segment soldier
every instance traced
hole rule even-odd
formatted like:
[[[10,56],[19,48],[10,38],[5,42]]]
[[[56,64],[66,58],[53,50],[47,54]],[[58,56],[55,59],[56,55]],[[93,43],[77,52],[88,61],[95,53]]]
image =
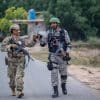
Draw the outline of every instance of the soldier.
[[[58,79],[58,71],[60,74],[61,82],[61,86],[63,94],[66,95],[67,95],[66,83],[67,77],[67,61],[71,59],[70,58],[68,55],[68,52],[70,48],[70,39],[68,34],[66,30],[62,28],[60,28],[60,20],[58,18],[54,17],[55,18],[51,18],[50,21],[50,28],[47,32],[48,36],[47,34],[47,40],[49,52],[49,58],[48,56],[49,61],[47,65],[48,68],[51,72],[51,81],[54,92],[52,96],[54,98],[58,97],[59,96],[58,85],[59,80]],[[44,40],[42,37],[40,44],[41,46],[45,46],[46,44],[45,38]]]
[[[20,28],[18,24],[14,24],[12,25],[11,25],[10,29],[11,35],[10,37],[6,37],[3,41],[1,46],[2,50],[1,48],[2,51],[6,51],[8,56],[9,57],[5,60],[9,61],[7,62],[8,64],[7,70],[9,79],[10,80],[9,83],[10,89],[11,87],[12,96],[16,96],[16,94],[18,98],[20,98],[24,95],[23,90],[23,83],[24,85],[23,79],[24,75],[25,61],[25,55],[21,51],[17,53],[15,53],[16,48],[17,50],[17,46],[18,45],[14,44],[20,41],[21,43],[23,42],[21,42],[19,36],[20,38]]]

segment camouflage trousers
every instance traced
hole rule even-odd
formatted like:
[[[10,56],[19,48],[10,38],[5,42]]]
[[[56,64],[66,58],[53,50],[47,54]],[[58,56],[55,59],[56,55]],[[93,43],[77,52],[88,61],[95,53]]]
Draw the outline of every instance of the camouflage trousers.
[[[56,54],[50,53],[49,58],[50,56],[51,63],[52,61],[53,70],[51,70],[51,80],[52,86],[58,86],[59,82],[59,75],[60,73],[61,84],[64,83],[66,83],[67,77],[67,65],[65,61],[63,61],[63,59],[59,56],[54,55]]]
[[[24,84],[23,80],[24,74],[24,70],[25,62],[23,61],[19,62],[15,62],[9,61],[7,70],[9,79],[10,79],[9,84],[9,85],[11,89],[15,89],[15,87],[17,91],[22,91],[23,89],[23,84]],[[18,61],[18,60],[17,59],[17,61]]]

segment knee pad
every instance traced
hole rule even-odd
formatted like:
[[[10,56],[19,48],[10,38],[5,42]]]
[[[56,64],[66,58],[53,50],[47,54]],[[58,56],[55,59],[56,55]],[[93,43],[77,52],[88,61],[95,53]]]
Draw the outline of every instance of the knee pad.
[[[48,62],[47,65],[47,67],[49,71],[53,70],[53,66],[52,62]]]
[[[67,79],[67,75],[61,75],[61,79],[66,80]]]

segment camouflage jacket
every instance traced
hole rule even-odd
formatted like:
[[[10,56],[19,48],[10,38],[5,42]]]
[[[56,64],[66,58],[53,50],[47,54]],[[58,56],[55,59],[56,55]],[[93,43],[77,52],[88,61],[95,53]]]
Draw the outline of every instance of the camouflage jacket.
[[[25,58],[25,54],[24,56],[23,52],[19,52],[15,55],[14,55],[12,50],[11,49],[11,45],[13,43],[10,43],[11,38],[12,39],[11,35],[10,37],[6,37],[3,41],[1,45],[1,51],[3,52],[7,52],[8,57],[9,61],[16,62],[22,62]],[[17,42],[21,39],[19,38],[15,41]]]

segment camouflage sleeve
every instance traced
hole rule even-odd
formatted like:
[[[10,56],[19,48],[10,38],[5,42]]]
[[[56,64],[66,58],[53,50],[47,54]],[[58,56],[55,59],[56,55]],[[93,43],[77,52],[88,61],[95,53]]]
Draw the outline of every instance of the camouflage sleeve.
[[[71,48],[71,43],[70,38],[67,31],[65,30],[64,29],[65,33],[65,40],[67,44],[67,48],[66,52],[70,52]]]
[[[1,44],[1,51],[3,52],[7,52],[10,47],[9,41],[10,39],[10,37],[6,37]]]
[[[66,43],[70,44],[71,40],[70,42],[70,38],[67,31],[65,30],[64,29],[65,33],[65,39]]]

